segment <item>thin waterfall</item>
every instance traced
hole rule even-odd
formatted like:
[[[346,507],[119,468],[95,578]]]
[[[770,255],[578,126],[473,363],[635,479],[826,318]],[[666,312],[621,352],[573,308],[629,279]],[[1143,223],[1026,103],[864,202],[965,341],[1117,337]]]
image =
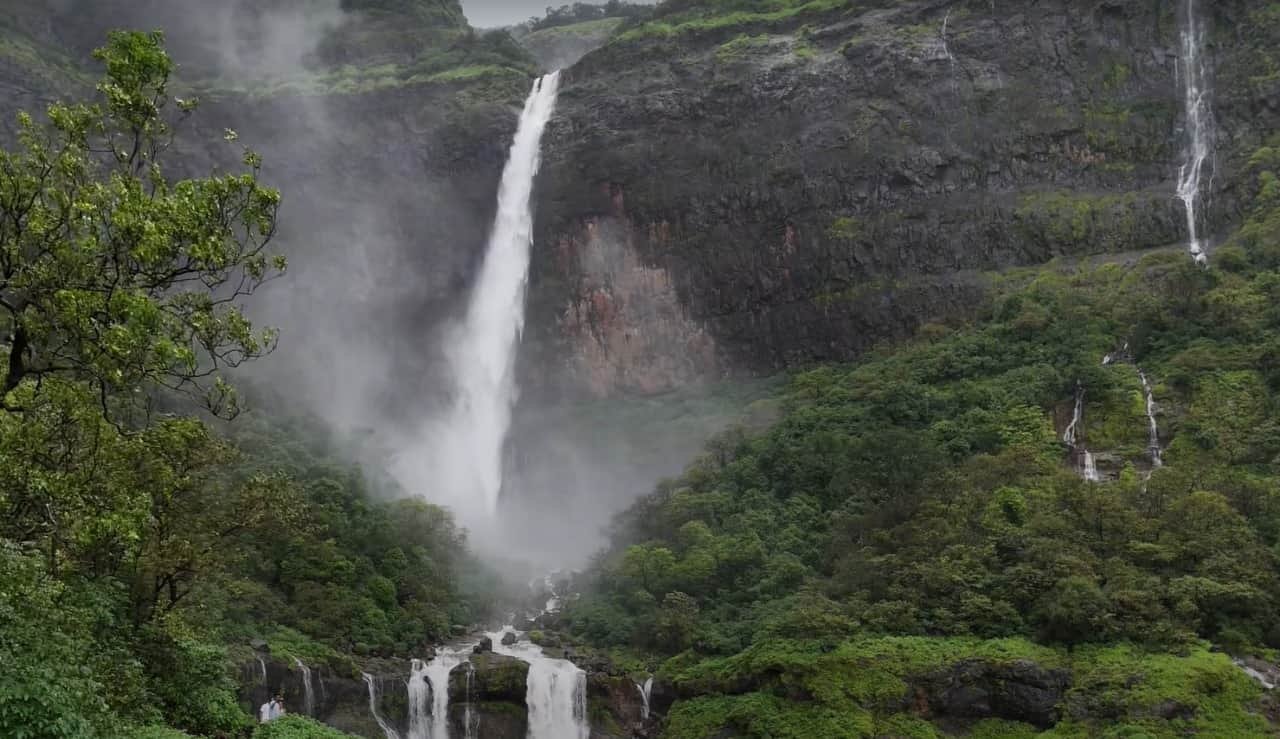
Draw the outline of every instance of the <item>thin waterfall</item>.
[[[1091,452],[1078,444],[1082,426],[1085,392],[1081,384],[1077,382],[1077,387],[1072,419],[1063,434],[1062,439],[1070,448],[1074,456],[1078,458],[1079,472],[1083,479],[1090,482],[1100,482],[1102,478],[1097,469],[1094,458]]]
[[[1184,27],[1181,33],[1180,72],[1183,90],[1187,140],[1183,163],[1180,167],[1177,194],[1184,204],[1187,223],[1189,251],[1198,264],[1208,263],[1203,242],[1199,235],[1198,208],[1205,165],[1211,155],[1211,133],[1213,127],[1209,80],[1205,57],[1206,33],[1198,13],[1196,0],[1185,0],[1184,13]]]
[[[940,38],[944,54],[950,63],[954,65],[955,58],[949,48],[948,41],[948,31],[950,16],[952,11],[948,10],[944,17],[940,34]]]
[[[268,673],[265,661],[260,655],[256,658],[260,668],[260,684],[265,686],[268,682]]]
[[[532,236],[531,198],[534,179],[540,164],[540,139],[555,107],[559,78],[558,71],[537,80],[526,101],[500,182],[497,210],[485,258],[464,319],[447,348],[456,394],[438,453],[442,455],[435,473],[442,476],[438,486],[447,491],[456,507],[491,517],[496,509],[503,477],[503,448],[510,423],[511,409],[517,393],[514,375],[514,361],[525,318],[525,297]]]
[[[464,739],[474,739],[474,722],[472,710],[472,695],[475,669],[473,664],[468,661],[465,684],[464,707]]]
[[[1145,401],[1145,410],[1148,427],[1148,445],[1147,449],[1153,468],[1163,467],[1162,452],[1160,444],[1158,425],[1155,416],[1156,407],[1153,394],[1153,388],[1144,372],[1138,368],[1138,374],[1143,388]]]
[[[640,692],[642,700],[642,720],[648,721],[650,714],[650,700],[653,681],[653,677],[651,676],[645,680],[643,684],[635,683]]]
[[[520,659],[530,665],[527,681],[528,739],[589,739],[590,728],[587,716],[586,687],[586,673],[571,662],[546,656],[538,646],[523,640],[511,645],[501,645],[503,633],[515,630],[509,627],[489,635],[495,652]]]
[[[304,709],[305,715],[312,717],[316,715],[315,704],[315,697],[313,688],[311,670],[299,659],[295,656],[294,661],[295,665],[301,672],[304,690]]]
[[[409,722],[408,733],[409,739],[429,739],[430,710],[429,704],[432,687],[428,681],[426,674],[426,662],[414,658],[411,662],[411,670],[407,685]]]
[[[378,709],[378,691],[376,678],[372,675],[368,673],[362,673],[362,677],[367,687],[371,714],[379,728],[384,732],[385,739],[401,739],[400,734],[383,719]]]

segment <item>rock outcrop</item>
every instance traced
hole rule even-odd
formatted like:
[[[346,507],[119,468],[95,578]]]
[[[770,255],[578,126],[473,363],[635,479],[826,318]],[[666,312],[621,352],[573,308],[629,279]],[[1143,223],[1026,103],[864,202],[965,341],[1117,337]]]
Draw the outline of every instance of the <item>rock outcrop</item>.
[[[1047,669],[1027,660],[1019,660],[1008,663],[997,663],[981,660],[968,660],[931,674],[920,676],[910,681],[910,697],[906,709],[932,719],[978,719],[995,718],[1027,723],[1046,729],[1057,723],[1061,717],[1060,706],[1071,683],[1071,674],[1064,670]]]
[[[762,374],[808,362],[848,359],[878,341],[911,335],[927,323],[971,315],[982,303],[985,272],[1057,258],[1143,250],[1181,242],[1185,225],[1173,194],[1183,141],[1181,95],[1177,80],[1179,4],[1120,0],[1083,6],[1063,0],[1026,4],[911,0],[852,5],[798,14],[741,14],[740,19],[637,28],[588,55],[566,74],[558,113],[545,140],[525,381],[568,395],[650,394],[743,369]],[[1222,95],[1216,139],[1219,167],[1209,203],[1209,231],[1219,232],[1238,216],[1235,184],[1247,179],[1241,158],[1277,120],[1274,74],[1260,73],[1273,45],[1261,1],[1201,3],[1218,33],[1237,38],[1212,50]]]

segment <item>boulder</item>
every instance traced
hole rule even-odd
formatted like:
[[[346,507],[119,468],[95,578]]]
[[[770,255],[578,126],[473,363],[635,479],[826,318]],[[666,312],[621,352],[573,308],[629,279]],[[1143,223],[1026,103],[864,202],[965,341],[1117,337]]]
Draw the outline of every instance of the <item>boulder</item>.
[[[1005,663],[982,660],[965,660],[947,668],[910,680],[911,693],[904,708],[911,708],[931,718],[979,719],[992,718],[1026,722],[1041,728],[1052,727],[1060,718],[1059,706],[1072,682],[1067,670],[1044,668],[1029,660],[1017,660]]]
[[[501,638],[501,644],[507,646],[514,645],[519,639],[518,635],[512,631],[506,631]]]
[[[490,652],[473,655],[469,661],[458,665],[451,672],[449,678],[450,703],[481,702],[506,702],[525,707],[529,664],[516,658]]]
[[[493,646],[492,639],[487,636],[483,636],[473,649],[473,653],[477,655],[492,652]]]

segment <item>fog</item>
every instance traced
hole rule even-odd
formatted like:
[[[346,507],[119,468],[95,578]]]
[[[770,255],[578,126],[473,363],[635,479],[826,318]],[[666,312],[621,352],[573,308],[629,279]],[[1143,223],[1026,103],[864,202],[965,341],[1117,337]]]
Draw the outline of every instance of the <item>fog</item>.
[[[417,99],[428,92],[351,95],[261,94],[281,80],[312,76],[328,35],[363,21],[336,0],[225,0],[159,0],[98,2],[59,0],[67,12],[94,15],[101,28],[129,25],[164,28],[183,80],[217,80],[218,88],[235,91],[206,99],[175,153],[195,174],[236,164],[240,145],[252,147],[264,156],[263,177],[285,195],[277,245],[290,259],[289,273],[252,296],[253,319],[280,328],[280,346],[271,356],[244,369],[239,378],[272,413],[287,412],[314,419],[367,471],[379,494],[448,502],[477,550],[496,560],[522,560],[534,569],[579,565],[600,545],[610,516],[653,486],[659,476],[674,473],[721,420],[685,419],[685,433],[664,436],[661,413],[631,428],[600,433],[600,420],[616,412],[617,400],[564,406],[523,391],[504,456],[505,472],[496,511],[458,499],[458,491],[444,488],[460,469],[477,462],[456,445],[447,421],[457,386],[446,360],[483,255],[493,216],[499,176],[519,112],[518,103],[482,107],[461,125],[450,117],[445,100]],[[515,3],[467,4],[477,23],[519,21],[541,8]],[[632,453],[630,434],[648,439],[645,450]],[[240,133],[234,146],[221,141],[224,127]],[[88,46],[96,33],[70,42]]]

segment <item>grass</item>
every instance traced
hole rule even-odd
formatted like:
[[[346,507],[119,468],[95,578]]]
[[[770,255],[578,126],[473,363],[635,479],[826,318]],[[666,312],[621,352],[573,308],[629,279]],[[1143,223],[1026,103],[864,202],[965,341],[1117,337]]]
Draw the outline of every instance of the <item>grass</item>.
[[[748,3],[748,9],[735,9],[743,3],[720,3],[641,24],[618,35],[615,40],[621,42],[652,38],[668,38],[691,34],[697,34],[749,25],[768,25],[821,14],[850,6],[849,0],[809,0],[803,3],[792,0],[766,0]]]

